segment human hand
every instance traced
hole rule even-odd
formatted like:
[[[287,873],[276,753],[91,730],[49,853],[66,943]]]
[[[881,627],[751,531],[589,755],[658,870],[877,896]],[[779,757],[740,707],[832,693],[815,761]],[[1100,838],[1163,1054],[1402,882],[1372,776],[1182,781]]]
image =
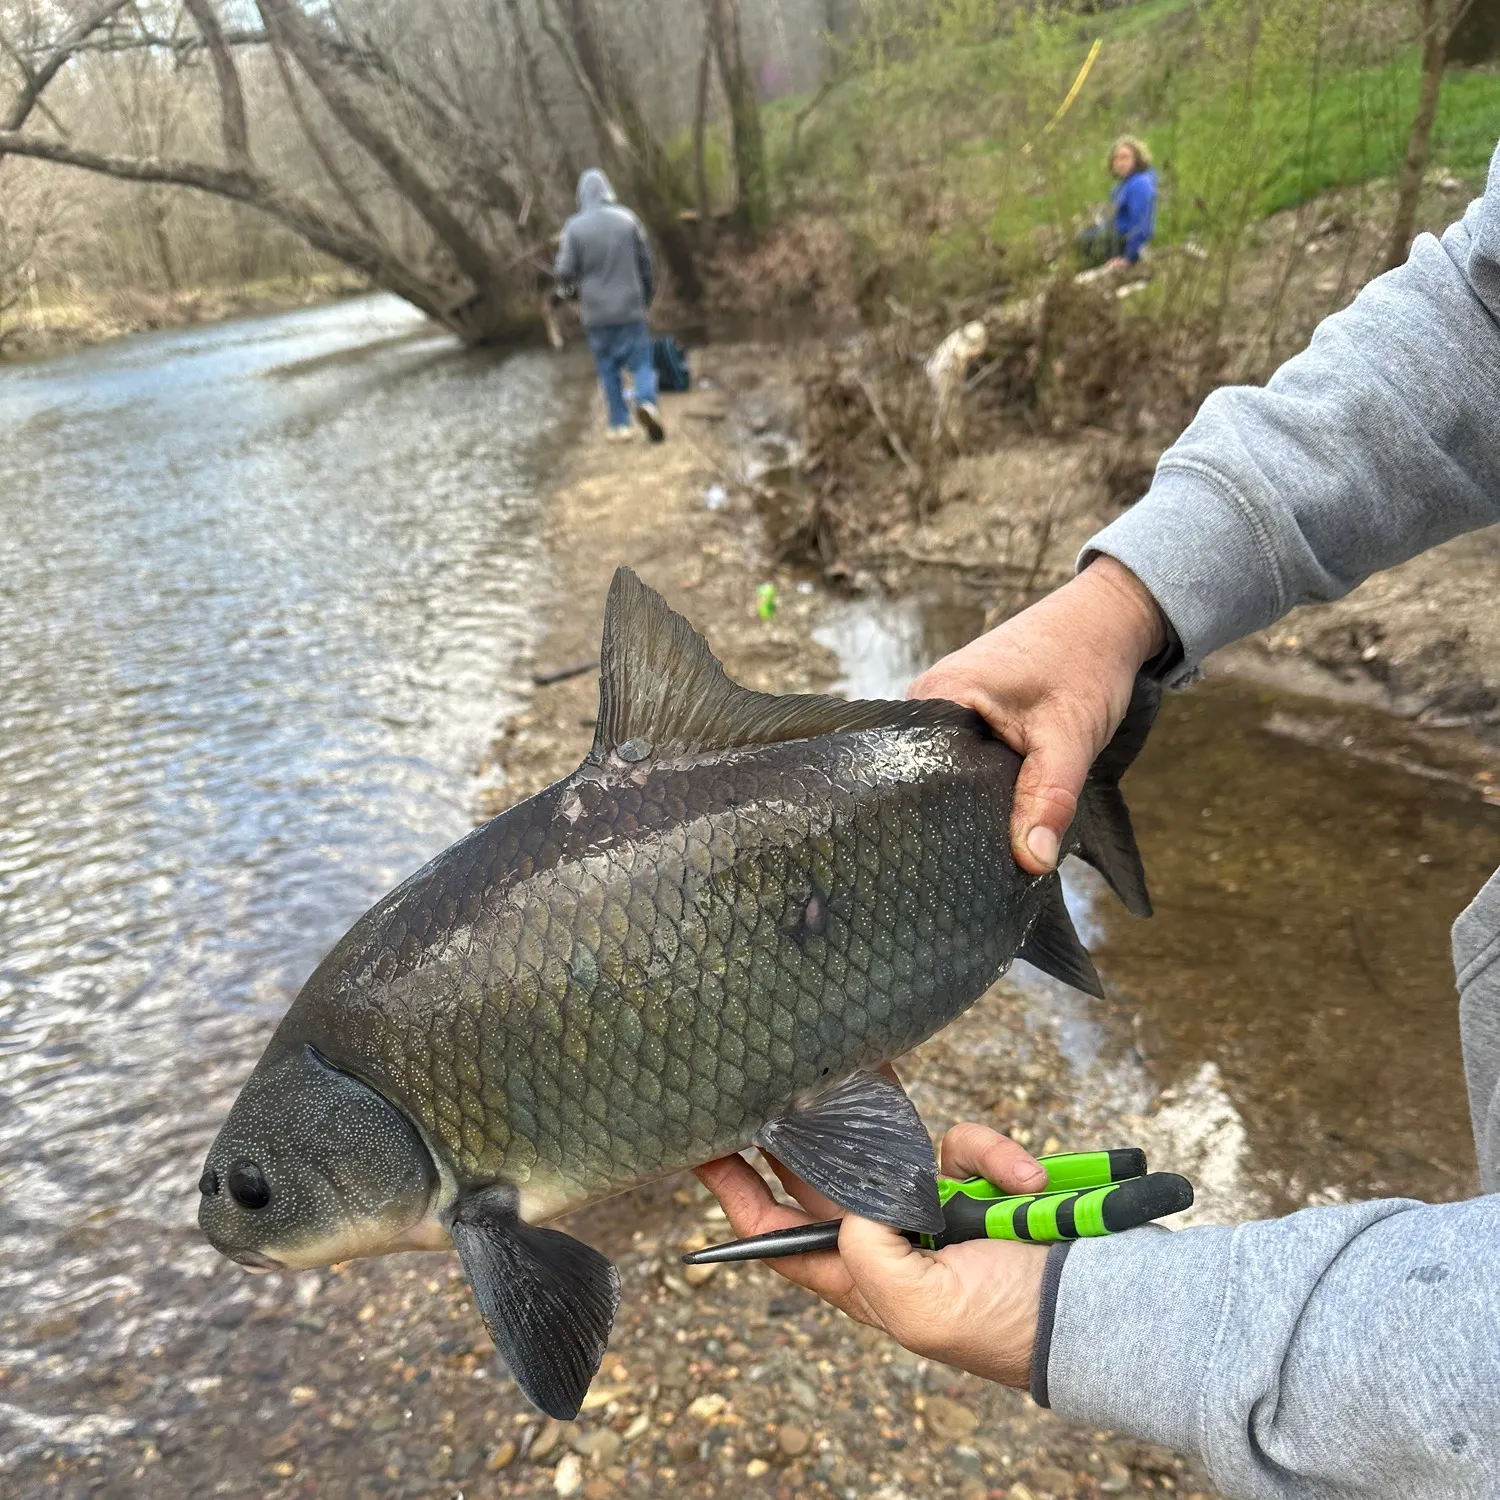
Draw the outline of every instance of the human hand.
[[[768,1262],[780,1275],[810,1290],[855,1319],[888,1333],[913,1352],[1011,1386],[1027,1386],[1036,1331],[1046,1246],[973,1239],[932,1252],[918,1249],[894,1229],[853,1215],[844,1215],[838,1249],[780,1258]],[[776,1202],[763,1179],[741,1155],[705,1163],[696,1174],[720,1201],[738,1237],[839,1217],[842,1211],[769,1156],[774,1170],[805,1213]],[[983,1125],[965,1122],[947,1132],[940,1150],[941,1171],[952,1178],[982,1177],[1013,1193],[1034,1192],[1045,1187],[1046,1171],[1016,1143]]]
[[[1024,760],[1016,785],[1011,830],[1015,861],[1028,872],[1041,875],[1055,867],[1062,836],[1073,819],[1085,777],[1125,712],[1139,667],[1166,645],[1166,623],[1151,594],[1135,575],[1114,559],[1103,555],[1055,592],[932,666],[910,685],[909,698],[946,698],[973,707]]]

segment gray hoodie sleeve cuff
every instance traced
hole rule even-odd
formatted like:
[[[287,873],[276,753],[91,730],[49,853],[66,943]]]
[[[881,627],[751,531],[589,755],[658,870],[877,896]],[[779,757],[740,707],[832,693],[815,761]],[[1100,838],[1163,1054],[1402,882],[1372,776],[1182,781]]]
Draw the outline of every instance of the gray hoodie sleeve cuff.
[[[1051,1247],[1045,1264],[1040,1292],[1037,1331],[1033,1349],[1030,1374],[1030,1393],[1037,1406],[1049,1408],[1048,1369],[1058,1290],[1064,1265],[1072,1243],[1064,1241]]]
[[[1265,626],[1280,616],[1286,608],[1270,543],[1250,506],[1215,471],[1196,465],[1162,463],[1148,497],[1094,536],[1079,557],[1080,568],[1102,554],[1115,558],[1139,578],[1157,602],[1181,646],[1170,675],[1176,680],[1190,675],[1210,652]]]

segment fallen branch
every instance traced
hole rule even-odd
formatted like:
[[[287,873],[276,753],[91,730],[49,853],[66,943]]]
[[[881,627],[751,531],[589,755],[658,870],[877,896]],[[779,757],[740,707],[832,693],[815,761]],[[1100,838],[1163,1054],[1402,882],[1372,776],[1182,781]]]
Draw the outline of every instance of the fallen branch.
[[[535,673],[531,679],[534,686],[541,687],[557,684],[585,674],[599,667],[599,660],[595,658],[556,669]]]
[[[921,479],[922,471],[899,436],[893,429],[885,415],[877,394],[867,379],[862,374],[855,374],[855,381],[864,395],[892,452],[915,478]]]

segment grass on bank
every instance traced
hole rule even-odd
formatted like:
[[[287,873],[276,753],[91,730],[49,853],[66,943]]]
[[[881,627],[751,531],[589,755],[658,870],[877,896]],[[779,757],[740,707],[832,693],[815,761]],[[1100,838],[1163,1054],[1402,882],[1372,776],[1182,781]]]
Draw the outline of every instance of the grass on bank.
[[[1208,246],[1238,240],[1255,221],[1330,191],[1391,176],[1402,161],[1419,82],[1417,50],[1409,37],[1411,7],[1396,0],[1274,0],[1255,8],[1220,0],[1151,0],[1093,17],[1023,17],[997,36],[966,39],[962,22],[988,7],[946,0],[934,25],[863,66],[831,91],[793,134],[808,98],[777,101],[765,114],[782,209],[834,214],[850,228],[865,266],[879,266],[897,294],[964,295],[1048,261],[1105,200],[1110,185],[1103,163],[1112,138],[1126,130],[1147,138],[1163,184],[1157,242],[1166,246],[1190,237]],[[1432,140],[1432,163],[1478,187],[1500,131],[1500,67],[1449,71]],[[1097,36],[1102,50],[1071,109],[1048,127]]]

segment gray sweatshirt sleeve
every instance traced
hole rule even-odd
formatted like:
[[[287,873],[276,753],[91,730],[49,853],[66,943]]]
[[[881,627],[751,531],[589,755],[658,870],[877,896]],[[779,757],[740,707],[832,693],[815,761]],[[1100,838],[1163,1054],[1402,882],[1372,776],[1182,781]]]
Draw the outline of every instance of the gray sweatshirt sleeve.
[[[1089,542],[1081,561],[1103,552],[1124,562],[1151,590],[1181,640],[1188,670],[1214,649],[1268,625],[1298,604],[1341,597],[1372,572],[1395,564],[1457,534],[1500,520],[1500,156],[1496,151],[1486,192],[1443,237],[1421,236],[1404,266],[1370,283],[1347,309],[1323,322],[1306,351],[1282,366],[1264,388],[1228,387],[1212,394],[1181,438],[1162,456],[1148,496]]]
[[[1074,1244],[1062,1268],[1047,1376],[1053,1410],[1081,1426],[1116,1428],[1202,1458],[1216,1486],[1235,1500],[1468,1500],[1494,1496],[1500,1467],[1500,1250],[1500,1198],[1437,1206],[1397,1200],[1307,1210],[1284,1219],[1224,1228],[1145,1230]]]
[[[571,285],[577,282],[580,270],[576,243],[569,223],[564,226],[554,267],[554,280],[561,285]]]
[[[1281,1220],[1171,1233],[1156,1227],[1072,1245],[1060,1267],[1044,1385],[1054,1411],[1082,1425],[1114,1427],[1201,1456],[1219,1489],[1236,1500],[1469,1500],[1496,1494],[1500,1450],[1500,1195],[1434,1206],[1398,1199],[1303,1211]],[[1454,926],[1453,940],[1466,1062],[1486,1191],[1496,1186],[1497,1079],[1500,1075],[1500,875],[1494,876]]]
[[[1147,1229],[1071,1247],[1058,1278],[1044,1378],[1053,1409],[1081,1425],[1114,1427],[1200,1455],[1225,1494],[1259,1500],[1466,1500],[1496,1494],[1500,1437],[1500,1196],[1440,1206],[1392,1200],[1305,1211],[1277,1221],[1172,1232]],[[1500,519],[1500,151],[1495,154],[1486,193],[1441,240],[1419,239],[1407,265],[1372,284],[1262,389],[1217,392],[1161,463],[1149,495],[1084,549],[1118,557],[1149,586],[1181,639],[1189,669],[1211,650],[1272,621],[1297,603],[1340,596],[1364,577],[1458,533]],[[1465,1060],[1483,1185],[1493,1195],[1500,1177],[1500,876],[1494,878],[1454,928]]]

